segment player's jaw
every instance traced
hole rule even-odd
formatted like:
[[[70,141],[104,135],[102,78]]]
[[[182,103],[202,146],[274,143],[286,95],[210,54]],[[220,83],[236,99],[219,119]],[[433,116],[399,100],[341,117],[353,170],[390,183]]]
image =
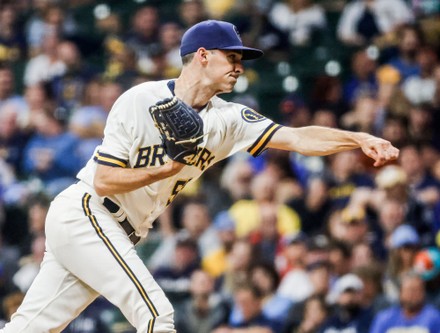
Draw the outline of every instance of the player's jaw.
[[[239,77],[244,71],[243,66],[241,62],[241,52],[233,51],[215,50],[215,58],[212,63],[213,67],[213,71],[218,75],[214,80],[217,89],[217,93],[228,93],[232,91]]]

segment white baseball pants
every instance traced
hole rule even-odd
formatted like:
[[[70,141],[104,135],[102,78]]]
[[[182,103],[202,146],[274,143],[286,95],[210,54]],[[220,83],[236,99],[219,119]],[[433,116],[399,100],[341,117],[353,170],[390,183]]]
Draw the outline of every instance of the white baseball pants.
[[[93,189],[80,182],[71,186],[55,198],[50,207],[46,221],[46,252],[39,273],[26,295],[22,304],[1,333],[53,333],[60,332],[84,309],[100,294],[119,308],[130,323],[141,333],[174,333],[173,308],[169,301],[137,254],[133,245],[120,225],[100,203]]]

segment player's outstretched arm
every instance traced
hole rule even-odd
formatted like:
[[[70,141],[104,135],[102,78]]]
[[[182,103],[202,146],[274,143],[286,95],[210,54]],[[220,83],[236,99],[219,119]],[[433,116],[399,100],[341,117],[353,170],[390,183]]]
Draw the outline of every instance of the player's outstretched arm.
[[[161,166],[152,168],[140,168],[138,169],[114,167],[98,164],[94,180],[94,186],[96,193],[100,196],[105,196],[129,192],[139,188],[174,175],[180,171],[185,165],[175,161],[170,160],[169,162]]]
[[[293,151],[306,155],[322,156],[353,149],[361,148],[364,153],[375,161],[374,166],[380,166],[391,160],[397,159],[399,152],[389,141],[382,139],[366,133],[346,131],[337,129],[317,126],[309,126],[299,128],[283,127],[276,132],[266,147],[271,148]]]

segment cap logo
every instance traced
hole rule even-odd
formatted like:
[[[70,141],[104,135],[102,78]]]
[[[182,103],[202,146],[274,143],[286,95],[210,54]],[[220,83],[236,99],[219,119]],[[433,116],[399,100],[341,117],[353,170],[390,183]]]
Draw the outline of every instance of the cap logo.
[[[240,34],[236,26],[234,25],[233,24],[233,28],[239,40],[242,42]]]

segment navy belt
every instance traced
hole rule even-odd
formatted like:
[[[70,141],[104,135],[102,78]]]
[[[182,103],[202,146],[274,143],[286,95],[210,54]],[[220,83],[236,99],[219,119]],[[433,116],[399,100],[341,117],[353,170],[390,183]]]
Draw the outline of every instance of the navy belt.
[[[126,233],[133,244],[135,245],[139,242],[140,238],[140,237],[135,234],[135,230],[134,229],[126,217],[124,220],[119,222],[121,226]],[[110,213],[115,214],[122,209],[116,203],[111,200],[107,198],[104,198],[103,205]]]

